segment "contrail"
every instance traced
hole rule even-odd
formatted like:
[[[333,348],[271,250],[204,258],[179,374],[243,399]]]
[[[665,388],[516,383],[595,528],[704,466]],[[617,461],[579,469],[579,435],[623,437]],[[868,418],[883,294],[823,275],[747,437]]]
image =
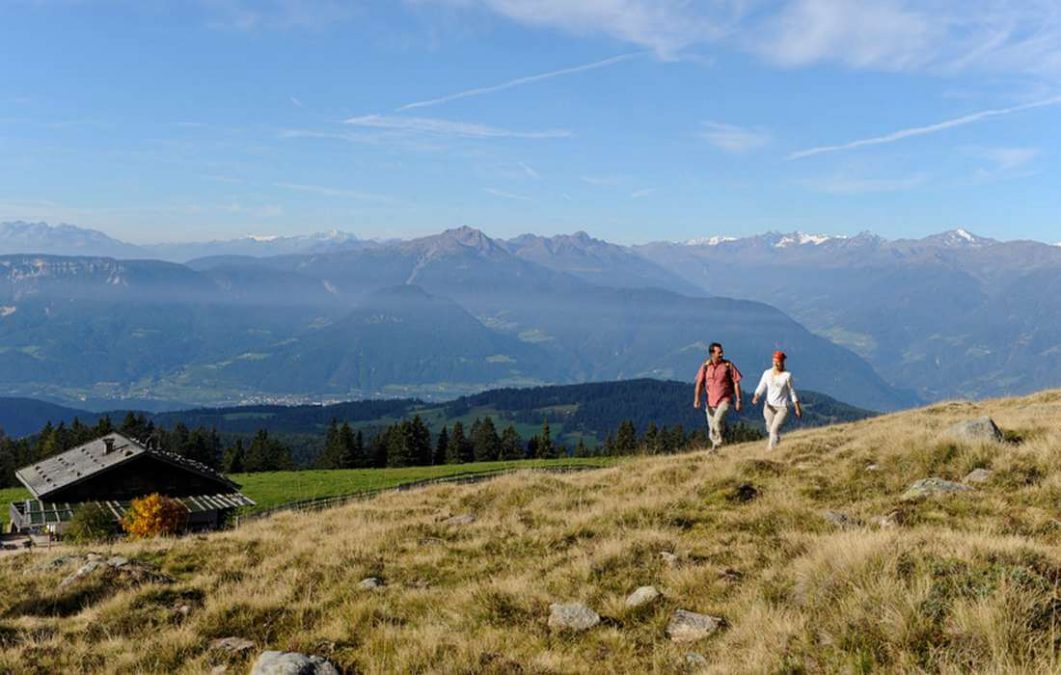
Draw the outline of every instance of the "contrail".
[[[495,85],[471,89],[437,98],[407,104],[395,109],[399,111],[433,106],[456,100],[491,93],[531,83],[605,67],[631,59],[648,53],[642,51],[617,56],[591,63],[519,78]]]
[[[1031,103],[1006,108],[985,110],[926,126],[910,128],[897,131],[881,136],[858,140],[843,144],[816,147],[795,152],[787,156],[788,160],[800,159],[821,154],[855,149],[860,147],[890,143],[912,137],[926,135],[973,123],[984,119],[1006,115],[1026,110],[1061,104],[1061,96],[1056,96],[1051,98]]]

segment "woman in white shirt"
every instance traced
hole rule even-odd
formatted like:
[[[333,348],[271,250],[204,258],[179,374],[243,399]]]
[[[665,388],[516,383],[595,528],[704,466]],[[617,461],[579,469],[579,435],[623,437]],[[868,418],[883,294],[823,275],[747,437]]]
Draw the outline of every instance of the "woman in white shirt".
[[[754,394],[752,402],[756,406],[760,397],[766,392],[764,411],[766,426],[769,435],[768,450],[774,449],[780,441],[780,429],[788,416],[788,405],[790,400],[798,419],[802,417],[802,412],[797,395],[793,387],[791,374],[785,370],[786,354],[778,350],[773,356],[773,367],[764,372]]]

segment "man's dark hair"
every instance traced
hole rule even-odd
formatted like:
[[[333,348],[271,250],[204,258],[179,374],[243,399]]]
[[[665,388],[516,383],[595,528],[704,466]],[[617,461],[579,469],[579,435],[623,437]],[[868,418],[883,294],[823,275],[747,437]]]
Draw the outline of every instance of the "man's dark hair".
[[[717,350],[716,349],[720,350],[722,349],[722,345],[718,342],[714,342],[709,345],[709,353],[713,353]]]

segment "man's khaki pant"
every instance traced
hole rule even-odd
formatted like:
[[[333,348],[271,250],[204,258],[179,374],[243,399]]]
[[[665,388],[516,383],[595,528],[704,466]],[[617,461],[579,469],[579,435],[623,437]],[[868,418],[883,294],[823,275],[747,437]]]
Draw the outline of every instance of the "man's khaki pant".
[[[788,413],[788,407],[776,407],[768,405],[764,405],[764,416],[767,430],[769,434],[768,449],[774,449],[780,443],[780,430],[786,420]]]
[[[714,450],[723,444],[723,437],[725,426],[726,416],[730,407],[730,401],[727,399],[722,401],[715,407],[705,406],[706,417],[709,430],[709,436]]]

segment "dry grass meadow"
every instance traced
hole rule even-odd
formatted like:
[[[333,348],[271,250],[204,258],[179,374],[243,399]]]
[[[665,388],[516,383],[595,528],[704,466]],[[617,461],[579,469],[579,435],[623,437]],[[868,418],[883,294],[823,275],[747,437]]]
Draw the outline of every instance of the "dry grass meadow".
[[[176,581],[130,586],[87,581],[58,590],[58,582],[73,570],[27,571],[48,558],[43,552],[0,559],[0,671],[16,673],[207,673],[221,665],[231,673],[247,673],[255,653],[235,658],[211,650],[212,639],[233,636],[251,639],[258,647],[320,654],[350,673],[674,673],[696,668],[709,673],[829,673],[836,672],[1061,673],[1061,390],[1019,399],[945,404],[857,423],[790,434],[773,454],[761,443],[728,447],[719,458],[702,453],[638,459],[612,468],[567,475],[518,474],[471,486],[444,486],[388,495],[315,515],[286,514],[216,535],[88,548],[157,564]],[[994,472],[974,491],[904,503],[899,497],[912,481],[929,475],[958,480],[979,466]],[[673,644],[664,630],[676,608],[725,617],[727,627],[698,643]],[[550,602],[583,601],[604,617],[603,624],[582,634],[553,633],[547,626]],[[939,434],[953,422],[989,413],[1011,439],[1006,445],[952,443]],[[636,586],[657,585],[665,597],[652,606],[629,612],[622,601]],[[830,509],[866,523],[842,529],[822,517]],[[753,484],[761,494],[748,502],[737,498],[739,484]],[[380,590],[359,590],[357,582],[371,575],[385,580]],[[446,516],[475,513],[471,525],[445,525]],[[688,653],[700,653],[708,665],[689,666]],[[872,519],[887,514],[894,524],[876,525]],[[662,552],[677,554],[677,563],[665,563]]]

